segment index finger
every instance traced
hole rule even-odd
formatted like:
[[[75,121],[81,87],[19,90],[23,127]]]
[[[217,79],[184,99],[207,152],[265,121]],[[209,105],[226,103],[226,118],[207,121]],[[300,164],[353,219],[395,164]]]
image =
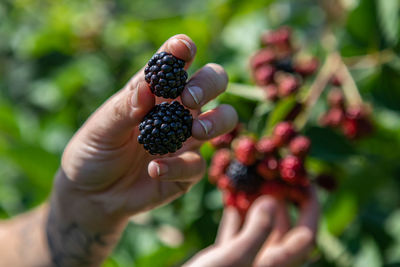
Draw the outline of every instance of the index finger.
[[[193,41],[187,35],[183,34],[179,34],[173,36],[166,41],[159,49],[156,53],[162,52],[166,52],[170,53],[176,57],[183,60],[186,63],[184,68],[187,70],[193,61],[197,50],[197,48]]]

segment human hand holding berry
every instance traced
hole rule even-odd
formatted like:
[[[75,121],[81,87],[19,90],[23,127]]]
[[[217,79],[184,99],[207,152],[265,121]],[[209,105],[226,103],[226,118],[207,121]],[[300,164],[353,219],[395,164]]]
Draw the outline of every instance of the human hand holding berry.
[[[126,223],[129,216],[155,207],[172,200],[185,192],[202,177],[205,171],[205,163],[199,152],[199,148],[203,141],[232,130],[237,125],[237,116],[235,111],[230,105],[221,105],[210,111],[200,114],[200,108],[225,90],[228,79],[222,67],[216,64],[209,64],[197,71],[187,83],[181,95],[181,102],[192,110],[193,122],[191,129],[192,137],[175,153],[160,157],[151,155],[138,143],[139,123],[154,106],[164,100],[155,98],[146,82],[145,74],[142,69],[128,82],[126,86],[109,99],[92,115],[71,140],[64,152],[62,159],[62,167],[56,179],[49,217],[48,232],[52,239],[67,240],[74,239],[73,235],[62,236],[61,228],[77,224],[85,230],[79,234],[98,241],[97,248],[102,251],[109,251],[116,242]],[[177,35],[167,40],[159,50],[168,53],[186,62],[185,69],[190,66],[196,52],[196,45],[186,35]],[[59,251],[66,251],[58,241],[49,241],[53,256]],[[103,258],[96,254],[97,259],[92,259],[90,255],[85,255],[86,260],[100,262],[107,253],[103,253]],[[74,265],[77,261],[67,261],[68,255],[62,255],[64,259],[53,258],[54,262],[65,260],[66,263]],[[102,243],[107,243],[107,247],[102,247]],[[93,252],[97,249],[90,247]],[[97,234],[104,234],[99,238]]]
[[[286,266],[297,266],[303,262],[313,247],[316,234],[319,214],[319,207],[314,190],[309,194],[309,198],[302,203],[299,210],[299,218],[295,227],[291,227],[288,213],[286,203],[280,200],[275,200],[271,197],[267,196],[262,196],[253,203],[244,221],[244,223],[238,210],[231,206],[227,206],[224,211],[217,238],[215,244],[198,253],[196,256],[185,265],[186,267],[205,266],[228,266],[232,267],[239,266],[261,266],[265,267]]]

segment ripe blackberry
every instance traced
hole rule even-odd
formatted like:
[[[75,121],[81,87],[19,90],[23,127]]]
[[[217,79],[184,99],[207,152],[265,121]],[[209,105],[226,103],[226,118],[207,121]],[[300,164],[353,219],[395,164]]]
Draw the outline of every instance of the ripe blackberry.
[[[182,106],[178,101],[173,101],[172,103],[164,102],[161,104],[155,106],[143,119],[139,126],[140,134],[138,137],[138,142],[143,145],[146,150],[151,154],[160,154],[173,153],[182,147],[182,143],[191,136],[191,131],[193,118],[189,111]]]
[[[235,159],[234,161],[232,161],[227,170],[226,174],[230,179],[232,186],[238,191],[251,192],[255,192],[263,182],[263,179],[258,175],[254,166],[248,166],[244,165]]]
[[[178,97],[182,92],[185,86],[188,75],[184,69],[185,62],[182,60],[177,58],[171,54],[166,52],[162,52],[156,54],[149,60],[148,65],[145,69],[145,78],[146,82],[150,84],[151,91],[157,96],[165,98],[169,98],[174,99]]]
[[[282,71],[290,73],[292,73],[294,72],[294,68],[292,60],[290,57],[286,57],[276,61],[275,64],[276,69]]]

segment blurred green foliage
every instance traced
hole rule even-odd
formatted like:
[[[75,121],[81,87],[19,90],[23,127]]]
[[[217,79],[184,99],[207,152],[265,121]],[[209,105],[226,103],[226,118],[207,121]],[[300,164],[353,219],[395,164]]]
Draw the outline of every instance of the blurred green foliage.
[[[290,103],[282,104],[274,112],[271,105],[262,101],[255,91],[242,84],[252,85],[247,67],[249,57],[259,47],[259,36],[264,31],[284,24],[293,27],[296,39],[303,49],[325,59],[326,52],[321,44],[328,41],[322,38],[324,32],[329,26],[337,38],[339,49],[350,69],[364,99],[374,105],[373,115],[376,129],[373,136],[356,142],[349,142],[336,132],[318,127],[316,123],[319,114],[326,106],[321,99],[314,108],[314,113],[304,131],[313,141],[312,157],[307,164],[313,172],[328,170],[334,172],[340,179],[339,189],[330,195],[319,191],[323,213],[316,252],[309,266],[398,266],[400,262],[400,60],[399,56],[400,46],[400,3],[396,0],[300,0],[283,1],[273,0],[191,0],[183,1],[139,0],[135,1],[75,0],[2,0],[0,6],[0,218],[8,218],[25,211],[45,201],[51,189],[53,175],[57,170],[63,149],[73,134],[93,111],[106,99],[123,86],[130,77],[144,65],[158,47],[169,37],[178,33],[186,33],[196,42],[199,51],[190,73],[208,62],[216,62],[224,66],[229,74],[231,82],[241,83],[241,90],[234,86],[207,107],[220,103],[229,103],[236,107],[242,121],[254,132],[261,134],[266,122],[273,123],[281,118]],[[116,250],[103,266],[177,266],[201,249],[211,244],[215,236],[222,209],[221,197],[215,188],[204,179],[191,192],[173,203],[133,219]],[[202,149],[203,155],[209,160],[213,152],[207,143]]]

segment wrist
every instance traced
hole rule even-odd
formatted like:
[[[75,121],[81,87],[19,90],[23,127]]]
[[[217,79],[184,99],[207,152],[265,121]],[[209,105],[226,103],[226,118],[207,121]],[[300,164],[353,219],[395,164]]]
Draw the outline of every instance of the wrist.
[[[53,212],[57,215],[66,219],[77,221],[89,227],[97,228],[118,229],[120,225],[125,225],[130,217],[121,209],[119,204],[117,205],[107,196],[106,192],[94,192],[82,189],[66,176],[66,175],[62,169],[60,169],[56,176],[50,203]]]
[[[114,247],[118,241],[128,221],[128,217],[120,215],[118,212],[109,211],[112,209],[107,209],[106,202],[102,198],[98,198],[95,194],[77,189],[72,182],[67,178],[61,169],[57,174],[50,202],[49,212],[46,227],[46,231],[49,249],[52,261],[56,266],[97,266],[104,260]]]

